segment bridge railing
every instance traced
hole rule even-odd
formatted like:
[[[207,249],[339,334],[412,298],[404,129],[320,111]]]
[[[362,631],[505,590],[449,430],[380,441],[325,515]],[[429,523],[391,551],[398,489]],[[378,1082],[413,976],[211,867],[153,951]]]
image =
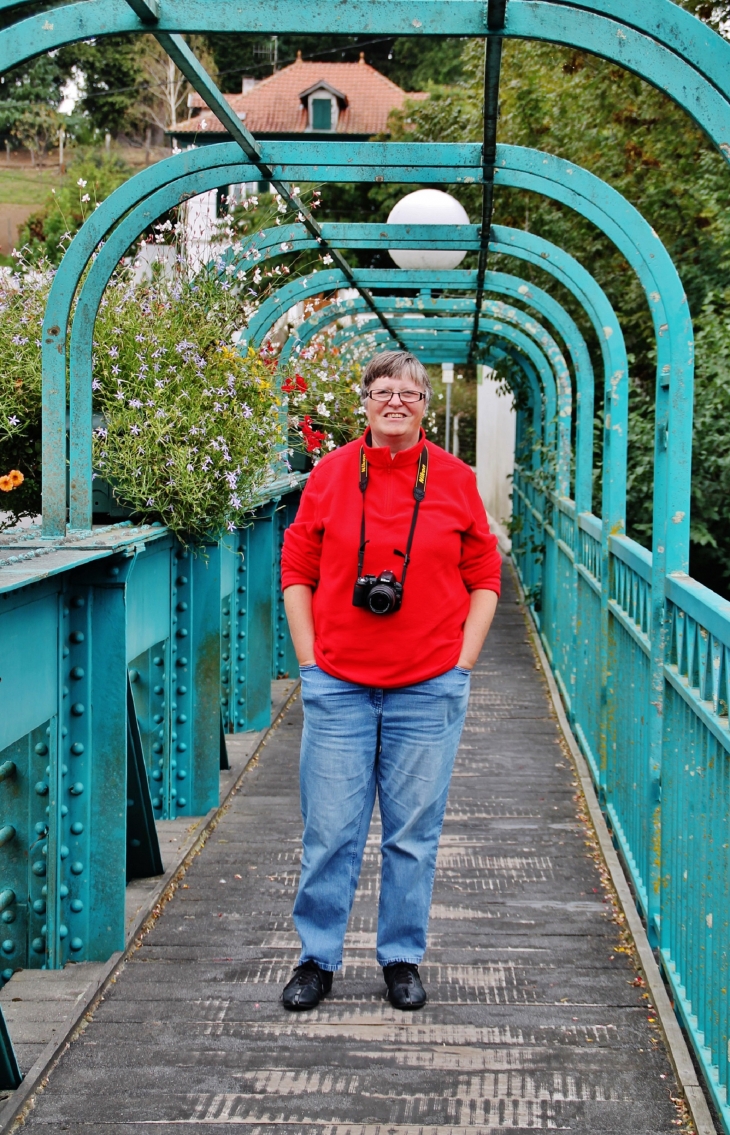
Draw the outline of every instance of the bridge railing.
[[[686,575],[667,575],[660,647],[664,658],[661,682],[652,684],[652,554],[625,535],[604,537],[601,519],[586,512],[576,516],[573,502],[547,493],[543,512],[529,475],[519,465],[515,471],[513,501],[515,516],[513,554],[538,630],[554,671],[575,734],[591,770],[605,815],[633,884],[637,903],[659,950],[677,1008],[726,1124],[730,1119],[728,1100],[730,909],[730,604]],[[651,722],[660,715],[660,747],[653,746]]]
[[[297,673],[280,598],[278,557],[285,528],[296,512],[299,489],[288,482],[272,486],[248,525],[194,552],[161,526],[124,522],[48,542],[35,528],[0,535],[0,975],[7,981],[17,968],[57,968],[69,961],[107,960],[125,941],[125,890],[128,879],[162,872],[155,820],[203,815],[218,804],[220,763],[225,761],[224,733],[263,729],[270,721],[271,679]]]

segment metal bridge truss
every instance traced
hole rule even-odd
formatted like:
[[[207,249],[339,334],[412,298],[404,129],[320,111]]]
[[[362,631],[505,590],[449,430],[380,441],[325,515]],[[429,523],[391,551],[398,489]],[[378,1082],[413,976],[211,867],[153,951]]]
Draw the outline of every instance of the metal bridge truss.
[[[154,818],[203,814],[216,803],[222,732],[258,728],[268,721],[270,677],[297,671],[278,593],[277,560],[283,532],[296,511],[297,494],[288,481],[274,486],[249,527],[207,547],[207,560],[190,554],[160,525],[92,526],[91,385],[93,326],[105,288],[120,259],[152,222],[193,195],[233,183],[267,179],[290,203],[292,181],[483,186],[481,224],[455,227],[319,224],[297,199],[300,223],[261,232],[237,255],[260,259],[311,248],[329,249],[334,267],[288,281],[263,303],[248,327],[248,343],[261,344],[279,318],[306,296],[330,294],[330,302],[302,323],[283,349],[282,363],[328,326],[341,344],[405,345],[426,361],[498,363],[518,396],[513,556],[569,714],[714,1101],[728,1130],[730,824],[730,605],[688,576],[694,334],[684,292],[672,260],[649,225],[620,194],[585,170],[548,154],[496,143],[501,42],[508,37],[555,42],[601,56],[655,84],[689,113],[730,162],[730,44],[669,0],[352,0],[347,5],[301,0],[83,0],[38,11],[34,0],[0,0],[13,19],[0,33],[0,72],[73,41],[126,32],[154,34],[234,139],[186,151],[142,171],[104,201],[72,241],[52,285],[43,332],[43,527],[24,531],[0,551],[0,911],[5,979],[17,966],[60,967],[69,960],[104,959],[124,945],[124,891],[127,878],[159,869]],[[259,142],[248,133],[180,36],[208,32],[467,36],[485,40],[485,122],[483,144]],[[625,535],[628,369],[621,328],[604,293],[584,266],[539,236],[491,224],[494,195],[502,185],[540,193],[583,215],[612,240],[639,277],[653,321],[657,355],[652,549],[643,548]],[[345,258],[348,248],[462,248],[478,253],[475,271],[427,272],[354,269]],[[570,290],[600,344],[604,407],[600,512],[592,512],[594,378],[588,348],[572,317],[550,294],[551,280]],[[543,288],[488,266],[496,252],[544,271]],[[6,1038],[4,1080],[18,1080]]]

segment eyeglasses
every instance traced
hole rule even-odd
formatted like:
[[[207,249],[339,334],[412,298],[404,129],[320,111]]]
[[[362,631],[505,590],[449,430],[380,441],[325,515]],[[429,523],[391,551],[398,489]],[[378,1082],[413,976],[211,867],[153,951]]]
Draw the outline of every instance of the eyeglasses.
[[[396,391],[385,389],[369,390],[366,396],[378,402],[387,403],[397,394],[403,403],[415,403],[425,398],[425,393],[421,391],[410,390]]]

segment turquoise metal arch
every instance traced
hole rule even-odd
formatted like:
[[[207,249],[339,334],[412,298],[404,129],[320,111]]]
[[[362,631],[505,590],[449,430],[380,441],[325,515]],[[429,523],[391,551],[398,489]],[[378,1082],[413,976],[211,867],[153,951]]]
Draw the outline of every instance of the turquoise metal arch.
[[[566,497],[569,493],[571,446],[570,427],[572,396],[570,377],[565,359],[553,337],[527,314],[500,301],[486,301],[482,309],[487,316],[486,324],[500,318],[509,324],[514,324],[539,344],[551,368],[552,401],[557,407],[557,439],[556,492]],[[409,327],[415,334],[403,337],[414,353],[421,354],[423,350],[417,332],[430,336],[437,335],[449,349],[442,357],[451,361],[467,362],[470,329],[474,316],[457,317],[453,312],[429,319],[429,309],[435,303],[447,311],[449,300],[424,302],[425,313],[406,313],[385,301],[384,305],[389,308],[389,321],[396,327]],[[473,284],[473,273],[403,272],[397,269],[375,270],[369,279],[373,289],[388,280],[407,288],[417,281],[424,287],[435,287],[448,275],[448,287],[456,288],[460,286],[452,277],[462,276],[461,288],[470,289]],[[261,344],[287,305],[278,303],[276,293],[261,308],[257,332],[251,332],[250,341],[257,346]],[[582,390],[592,378],[588,353],[576,326],[572,324],[577,337],[576,350],[582,365],[578,374]],[[570,332],[567,314],[545,294],[546,307],[550,308],[553,323],[560,330]],[[490,290],[509,293],[511,281],[506,277],[504,283],[498,278],[501,274],[493,273],[494,280]],[[301,298],[320,292],[317,278],[321,273],[313,273]],[[457,330],[457,335],[449,336],[443,332]],[[480,330],[485,324],[485,318],[480,315]],[[546,438],[547,444],[554,444],[552,436]],[[585,353],[581,356],[580,343]],[[362,306],[355,301],[355,308]]]
[[[681,341],[689,319],[683,293],[670,258],[639,214],[614,191],[590,175],[569,163],[512,147],[501,147],[499,153],[501,161],[501,176],[509,185],[514,181],[538,192],[547,190],[549,194],[572,205],[606,230],[638,273],[647,292],[658,336],[658,360],[662,381],[668,367],[670,384],[674,375],[676,386],[679,375],[673,371],[670,353],[663,349],[662,336],[669,332],[670,346],[676,348],[671,353],[677,355],[676,340]],[[604,462],[604,467],[613,469],[625,462],[627,415],[625,383],[617,373],[612,378],[607,394],[611,409],[604,438],[604,455],[610,448],[617,453],[617,461]],[[114,240],[121,243],[116,259],[147,225],[179,199],[181,190],[169,184],[167,197],[162,190],[155,195],[155,203],[149,202],[129,215],[114,234]],[[613,478],[604,481],[604,517],[608,523],[607,531],[623,531],[625,492],[622,481]],[[689,466],[687,462],[676,471],[675,481],[679,482],[679,490],[673,485],[672,504],[680,504],[671,514],[688,517]],[[676,319],[670,321],[666,313],[651,260],[656,262],[663,275],[665,288],[676,307],[684,307],[685,328],[676,329]],[[667,541],[660,538],[664,535],[667,504],[663,490],[665,482],[658,476],[655,494],[659,524],[655,524],[655,531],[662,534],[655,542],[663,555]],[[58,345],[51,334],[44,334],[44,349],[48,345],[53,349],[44,351],[51,367],[58,369]],[[664,408],[660,405],[662,388],[660,386],[657,409],[659,422],[668,426],[671,389],[667,388]],[[564,190],[557,179],[563,168],[570,172],[563,175],[573,177],[573,190]],[[109,241],[100,254],[87,280],[87,287],[101,260],[106,260],[110,252]],[[613,218],[590,199],[603,196],[607,199],[607,207],[613,210]],[[680,439],[686,448],[687,421],[677,424],[684,437],[675,441],[675,449],[681,450]],[[687,395],[685,382],[678,393],[675,389],[671,405],[682,404],[681,394]],[[634,249],[633,238],[648,249],[644,258]],[[539,163],[540,173],[535,175],[530,169],[530,155]],[[680,524],[673,527],[674,544],[681,543]],[[388,171],[390,178],[402,180],[400,169]],[[349,144],[336,144],[340,154],[346,149],[355,157]],[[44,406],[50,405],[53,390],[50,384],[49,398],[44,398]],[[331,177],[343,178],[344,170],[340,167]],[[86,485],[90,483],[90,455],[86,460],[88,475]],[[546,182],[542,176],[545,166],[552,175]],[[88,508],[85,508],[81,526],[87,525]],[[657,447],[658,466],[665,453]],[[507,160],[518,167],[516,172],[507,168]],[[686,355],[691,355],[691,339],[686,344]],[[56,397],[58,402],[59,377],[56,373]],[[72,436],[72,464],[75,454],[75,440]],[[87,413],[89,396],[82,388],[81,397],[87,399]],[[130,224],[134,216],[137,229],[133,232]],[[683,544],[686,562],[688,539]],[[90,367],[90,334],[87,352]],[[72,390],[76,387],[72,371]],[[76,417],[72,409],[72,428]],[[72,486],[76,483],[72,467]],[[239,175],[243,168],[239,166],[236,171]],[[676,299],[679,291],[682,300]],[[619,225],[614,218],[621,219]]]
[[[479,322],[480,337],[497,337],[514,345],[530,360],[539,376],[541,391],[540,401],[545,405],[542,432],[546,445],[559,451],[556,445],[557,424],[570,419],[570,388],[566,381],[568,372],[562,354],[551,335],[522,312],[498,301],[486,304]],[[430,361],[466,361],[466,355],[460,360],[455,358],[454,346],[466,338],[472,321],[469,315],[433,318],[399,314],[392,317],[393,325],[403,330],[403,338],[410,351]],[[359,326],[344,328],[336,334],[335,342],[346,342],[355,337],[372,334],[373,328],[367,321]],[[562,494],[569,469],[558,457],[555,474],[555,490]],[[388,335],[384,331],[378,342],[393,344],[393,340],[382,337]],[[458,332],[452,337],[447,333],[451,330]]]

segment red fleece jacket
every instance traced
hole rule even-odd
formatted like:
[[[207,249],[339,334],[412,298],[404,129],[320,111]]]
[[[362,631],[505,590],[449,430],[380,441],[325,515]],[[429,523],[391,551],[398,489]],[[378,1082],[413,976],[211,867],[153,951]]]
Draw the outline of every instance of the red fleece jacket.
[[[365,446],[370,471],[366,496],[366,547],[363,573],[375,575],[389,568],[401,580],[403,561],[393,549],[405,550],[414,505],[413,490],[422,445],[428,446],[429,462],[426,495],[420,508],[400,611],[382,617],[351,604],[356,579],[362,503],[358,470],[361,438],[325,456],[309,476],[295,520],[286,531],[281,562],[282,589],[300,583],[314,588],[315,660],[322,669],[337,678],[372,687],[392,688],[414,684],[445,673],[458,662],[472,589],[500,590],[501,559],[470,467],[424,439],[423,434],[416,445],[391,457],[389,449]]]

